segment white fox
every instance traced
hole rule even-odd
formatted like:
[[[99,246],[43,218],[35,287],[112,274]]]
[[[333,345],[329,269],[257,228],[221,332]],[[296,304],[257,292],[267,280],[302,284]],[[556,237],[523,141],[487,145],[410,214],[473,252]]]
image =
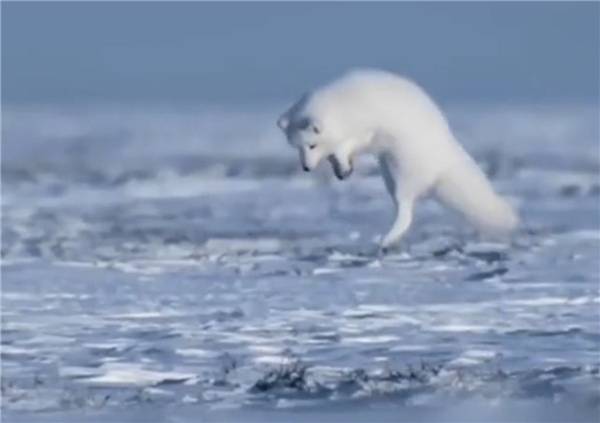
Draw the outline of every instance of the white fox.
[[[495,190],[485,174],[454,137],[447,121],[433,100],[415,83],[398,75],[380,70],[358,69],[346,73],[331,83],[305,94],[278,119],[277,124],[285,134],[290,145],[298,149],[302,167],[309,172],[325,158],[329,160],[338,179],[345,180],[352,174],[354,158],[359,154],[368,153],[377,156],[385,186],[392,198],[396,212],[395,220],[379,246],[385,250],[400,241],[412,223],[414,207],[421,197],[431,192],[443,203],[458,212],[482,234],[494,236],[505,236],[514,230],[520,222],[518,214]]]

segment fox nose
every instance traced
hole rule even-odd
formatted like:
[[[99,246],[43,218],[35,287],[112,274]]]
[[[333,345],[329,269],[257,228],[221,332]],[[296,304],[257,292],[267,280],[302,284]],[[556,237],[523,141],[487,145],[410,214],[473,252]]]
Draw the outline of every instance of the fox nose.
[[[310,168],[306,165],[304,165],[302,166],[304,171],[307,172],[311,171],[310,170]]]

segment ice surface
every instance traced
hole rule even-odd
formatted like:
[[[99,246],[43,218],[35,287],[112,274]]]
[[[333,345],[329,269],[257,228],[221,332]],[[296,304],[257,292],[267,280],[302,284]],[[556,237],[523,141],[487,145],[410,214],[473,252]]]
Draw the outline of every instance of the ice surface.
[[[600,358],[600,296],[599,111],[597,106],[482,107],[448,109],[452,125],[503,194],[520,207],[526,224],[509,246],[481,242],[433,200],[422,203],[404,249],[379,258],[374,255],[375,241],[391,219],[391,204],[372,160],[364,159],[349,182],[335,182],[328,168],[306,176],[275,126],[278,108],[259,110],[128,108],[24,108],[2,109],[2,412],[7,421],[411,421],[595,421],[600,410],[599,376]]]

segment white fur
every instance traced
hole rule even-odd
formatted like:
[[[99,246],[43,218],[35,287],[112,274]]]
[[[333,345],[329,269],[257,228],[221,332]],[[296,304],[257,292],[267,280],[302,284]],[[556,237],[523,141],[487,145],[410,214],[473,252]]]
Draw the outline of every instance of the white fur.
[[[400,241],[412,224],[414,207],[422,196],[431,192],[443,203],[458,212],[483,234],[503,237],[515,229],[519,222],[519,217],[506,201],[497,194],[486,176],[471,157],[456,140],[443,114],[430,97],[415,83],[400,76],[383,71],[362,69],[349,72],[332,82],[304,95],[278,119],[278,126],[284,131],[290,145],[298,149],[302,166],[309,172],[325,158],[330,161],[338,178],[344,180],[352,174],[354,156],[365,152],[377,156],[385,186],[392,198],[396,212],[395,221],[381,242],[381,247],[385,248]]]

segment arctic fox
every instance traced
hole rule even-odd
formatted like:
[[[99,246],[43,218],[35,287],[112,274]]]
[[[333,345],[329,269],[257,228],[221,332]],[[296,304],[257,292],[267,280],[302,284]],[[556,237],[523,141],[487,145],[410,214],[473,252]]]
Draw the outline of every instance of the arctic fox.
[[[444,115],[427,93],[415,83],[401,76],[385,71],[369,69],[356,69],[346,73],[337,79],[304,95],[278,118],[277,125],[285,134],[289,144],[298,150],[301,164],[305,171],[311,171],[325,158],[330,162],[338,179],[345,180],[352,174],[354,158],[359,154],[370,153],[377,157],[386,189],[392,198],[396,213],[395,220],[379,246],[384,250],[399,242],[412,224],[414,207],[422,196],[431,192],[442,202],[459,213],[482,234],[494,236],[506,236],[519,225],[519,216],[503,198],[498,195],[482,170],[455,138]]]

